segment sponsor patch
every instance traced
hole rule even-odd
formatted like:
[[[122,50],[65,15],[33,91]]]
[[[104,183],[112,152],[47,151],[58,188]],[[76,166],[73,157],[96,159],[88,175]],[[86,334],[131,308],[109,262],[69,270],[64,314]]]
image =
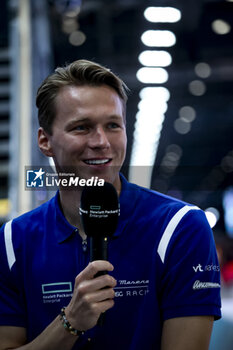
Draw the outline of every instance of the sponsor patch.
[[[220,284],[219,283],[211,282],[202,282],[198,280],[196,280],[193,285],[193,289],[195,290],[206,289],[216,288],[220,288]]]

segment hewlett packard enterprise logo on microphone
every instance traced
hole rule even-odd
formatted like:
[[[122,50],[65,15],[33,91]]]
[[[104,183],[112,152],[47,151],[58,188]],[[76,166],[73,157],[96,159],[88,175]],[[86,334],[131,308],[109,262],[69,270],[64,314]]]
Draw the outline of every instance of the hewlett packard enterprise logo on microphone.
[[[104,180],[96,176],[93,176],[87,179],[78,176],[73,172],[62,172],[58,173],[51,171],[51,168],[47,169],[41,167],[33,168],[25,167],[25,190],[57,190],[58,188],[67,189],[73,189],[78,187],[95,186],[104,186]]]

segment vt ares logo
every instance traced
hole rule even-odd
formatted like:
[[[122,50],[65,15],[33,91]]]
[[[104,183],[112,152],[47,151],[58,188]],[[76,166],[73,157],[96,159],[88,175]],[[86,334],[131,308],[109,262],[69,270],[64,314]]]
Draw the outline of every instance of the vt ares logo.
[[[44,170],[43,172],[41,167],[38,171],[32,170],[27,170],[26,175],[26,186],[29,187],[43,187],[43,177],[45,173]]]
[[[204,271],[204,269],[203,271],[202,266],[203,265],[199,264],[195,267],[196,266],[193,266],[193,270],[196,272],[199,272],[197,271],[202,272]]]
[[[206,271],[207,272],[218,272],[220,271],[220,267],[217,265],[212,264],[206,265],[203,267],[200,263],[196,266],[193,266],[193,269],[195,273],[200,272]]]

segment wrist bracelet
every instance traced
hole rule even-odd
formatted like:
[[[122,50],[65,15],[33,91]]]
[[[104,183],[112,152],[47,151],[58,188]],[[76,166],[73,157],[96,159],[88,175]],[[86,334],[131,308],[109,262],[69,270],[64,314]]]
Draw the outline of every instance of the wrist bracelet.
[[[86,331],[81,331],[74,328],[73,328],[67,319],[65,313],[65,308],[64,306],[61,310],[60,317],[60,321],[61,319],[64,328],[71,334],[75,336],[79,336],[84,334],[85,332]]]

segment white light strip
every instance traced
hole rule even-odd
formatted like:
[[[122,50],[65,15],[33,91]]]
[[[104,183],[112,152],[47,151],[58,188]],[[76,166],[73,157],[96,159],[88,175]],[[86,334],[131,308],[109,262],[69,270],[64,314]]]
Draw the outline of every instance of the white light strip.
[[[134,133],[134,137],[131,156],[130,164],[129,179],[133,182],[145,187],[149,187],[156,155],[162,127],[163,122],[165,117],[164,114],[156,113],[156,106],[154,109],[154,114],[152,107],[149,114],[146,110],[141,110],[137,113]],[[140,103],[144,104],[144,99]]]
[[[136,74],[138,80],[144,83],[159,83],[159,84],[167,82],[168,78],[168,74],[166,70],[163,68],[145,67],[143,67],[139,69]]]
[[[164,67],[169,66],[172,62],[172,58],[170,54],[166,51],[160,50],[161,51],[155,50],[146,50],[141,53],[138,58],[140,63],[145,66],[150,66],[154,67],[157,66]]]
[[[147,20],[154,23],[158,23],[160,22],[165,23],[163,22],[173,23],[178,22],[181,18],[181,11],[175,8],[171,7],[149,7],[144,11],[144,15]]]
[[[170,47],[176,44],[176,37],[174,33],[170,31],[166,30],[147,30],[142,34],[141,39],[144,45],[151,47]]]
[[[170,93],[168,89],[164,87],[160,86],[159,87],[155,86],[157,87],[146,87],[142,89],[139,93],[140,98],[142,99],[151,98],[151,99],[160,101],[162,100],[166,102],[167,101],[170,99]]]
[[[145,187],[150,187],[152,174],[160,138],[162,127],[167,109],[167,102],[170,97],[170,92],[165,87],[159,86],[149,86],[142,89],[139,94],[141,99],[138,105],[138,111],[136,118],[133,143],[130,162],[129,179],[130,181]],[[143,83],[150,84],[162,84],[168,81],[168,71],[160,67],[166,67],[172,63],[172,57],[167,51],[159,50],[145,50],[138,56],[139,62],[145,66],[141,68],[136,72],[137,79]],[[174,33],[168,30],[147,30],[142,34],[141,39],[144,45],[151,47],[170,47],[176,44],[176,37]],[[174,8],[169,8],[165,7],[161,8],[150,7],[145,10],[145,16],[149,21],[170,22],[177,22],[181,17],[180,11]]]
[[[167,103],[164,101],[160,100],[156,100],[149,98],[144,98],[138,103],[138,107],[139,111],[145,113],[143,114],[147,114],[147,118],[151,116],[154,120],[154,116],[158,116],[160,118],[162,113],[163,115],[167,110]]]

